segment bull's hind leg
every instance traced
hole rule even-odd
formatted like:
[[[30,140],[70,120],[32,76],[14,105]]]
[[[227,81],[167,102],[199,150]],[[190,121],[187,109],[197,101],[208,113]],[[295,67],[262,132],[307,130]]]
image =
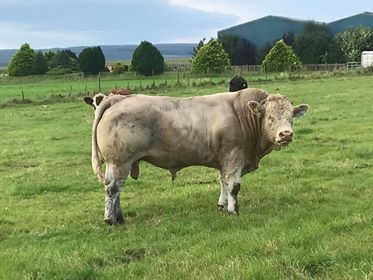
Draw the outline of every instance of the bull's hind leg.
[[[120,203],[120,193],[121,187],[127,178],[129,173],[131,169],[130,165],[121,166],[119,167],[109,164],[107,167],[105,177],[105,206],[104,221],[110,225],[118,223],[124,223],[124,219],[122,213]]]

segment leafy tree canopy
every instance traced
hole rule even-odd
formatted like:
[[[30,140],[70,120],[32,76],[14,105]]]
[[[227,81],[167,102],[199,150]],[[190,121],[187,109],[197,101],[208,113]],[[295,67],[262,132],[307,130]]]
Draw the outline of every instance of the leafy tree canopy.
[[[224,71],[226,67],[230,65],[229,59],[229,55],[225,51],[220,41],[216,39],[211,39],[207,44],[201,47],[192,63],[192,69],[194,72],[207,73],[211,72],[214,73],[220,73]]]
[[[32,69],[32,73],[35,74],[45,74],[47,71],[48,70],[47,61],[42,52],[40,51],[38,52],[37,52],[34,58]]]
[[[9,64],[8,69],[9,75],[14,76],[21,76],[28,75],[32,74],[32,70],[35,53],[33,49],[31,49],[29,44],[25,43],[21,47],[16,53],[11,60]]]
[[[319,63],[330,63],[341,62],[343,59],[341,55],[340,48],[337,42],[329,32],[326,24],[321,24],[311,21],[305,24],[303,32],[296,37],[294,45],[294,51],[299,57],[302,62],[306,64]]]
[[[219,38],[220,43],[221,42],[224,49],[228,54],[232,65],[254,65],[256,61],[256,48],[251,42],[247,40],[234,35],[224,35]]]
[[[361,57],[361,53],[364,51],[373,51],[373,28],[361,27],[353,27],[355,28],[350,28],[343,32],[337,35],[337,39],[341,48],[341,50],[346,60],[351,62],[354,61],[360,61]]]
[[[302,65],[299,59],[295,54],[290,46],[286,45],[283,40],[279,40],[273,47],[265,58],[262,64],[263,69],[268,72],[281,72],[289,70],[289,68],[293,69],[293,70],[298,68]]]
[[[99,46],[95,47],[88,47],[82,50],[78,57],[79,66],[80,70],[86,74],[97,74],[105,69],[105,57],[103,53],[101,48]]]
[[[163,73],[165,68],[164,59],[162,55],[158,49],[151,43],[147,41],[142,41],[139,46],[135,50],[132,59],[131,64],[131,68],[138,73],[146,76],[159,74]]]

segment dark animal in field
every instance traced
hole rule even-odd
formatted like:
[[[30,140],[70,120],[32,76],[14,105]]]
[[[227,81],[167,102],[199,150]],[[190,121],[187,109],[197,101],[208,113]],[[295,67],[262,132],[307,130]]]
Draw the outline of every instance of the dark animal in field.
[[[292,119],[303,114],[310,108],[305,104],[294,107],[286,96],[270,95],[263,90],[250,88],[235,92],[183,98],[137,95],[112,95],[104,98],[96,110],[92,131],[92,165],[94,172],[105,186],[105,210],[104,219],[107,224],[123,223],[124,221],[120,205],[120,190],[132,170],[138,168],[138,162],[142,160],[169,171],[173,174],[185,167],[198,165],[214,168],[220,171],[220,181],[221,189],[218,205],[219,209],[226,209],[230,212],[238,214],[238,195],[240,188],[240,177],[257,169],[261,158],[271,152],[287,145],[293,140]],[[105,173],[100,168],[105,162],[106,168]]]
[[[94,108],[94,110],[96,110],[98,106],[102,101],[102,100],[108,96],[113,95],[128,95],[133,94],[132,92],[127,89],[123,88],[119,88],[121,89],[114,89],[108,94],[100,93],[96,94],[93,98],[89,96],[87,96],[83,98],[86,103]]]
[[[229,90],[231,92],[239,91],[239,90],[243,89],[248,88],[248,84],[246,80],[242,77],[238,76],[236,76],[232,78],[229,84],[230,85]]]
[[[120,88],[118,89],[113,89],[111,92],[111,94],[118,95],[127,95],[134,94],[129,90],[124,88]]]

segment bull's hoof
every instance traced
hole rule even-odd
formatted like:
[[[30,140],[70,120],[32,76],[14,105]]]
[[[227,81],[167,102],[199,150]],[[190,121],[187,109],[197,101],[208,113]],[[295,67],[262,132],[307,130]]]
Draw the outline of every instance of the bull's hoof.
[[[225,206],[220,204],[217,204],[217,207],[219,211],[220,211],[224,210]]]
[[[124,224],[125,222],[124,218],[121,212],[116,218],[118,224]]]
[[[105,218],[104,221],[106,224],[110,225],[110,226],[114,224],[113,220],[108,218]]]
[[[228,211],[228,214],[234,216],[239,216],[239,211]]]

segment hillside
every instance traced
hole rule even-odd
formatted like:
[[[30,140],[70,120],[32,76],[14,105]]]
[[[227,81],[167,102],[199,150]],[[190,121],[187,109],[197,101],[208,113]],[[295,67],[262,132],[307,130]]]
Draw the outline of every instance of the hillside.
[[[102,45],[101,47],[104,53],[105,57],[107,61],[130,60],[135,49],[138,45]],[[166,59],[169,58],[190,58],[193,51],[193,47],[197,44],[156,44],[156,46],[160,51]],[[0,66],[6,66],[14,54],[18,50],[14,49],[5,49],[0,51]],[[61,48],[41,49],[41,51],[46,52],[51,50],[53,51],[66,49],[70,49],[78,55],[86,46],[74,46],[76,47]]]

